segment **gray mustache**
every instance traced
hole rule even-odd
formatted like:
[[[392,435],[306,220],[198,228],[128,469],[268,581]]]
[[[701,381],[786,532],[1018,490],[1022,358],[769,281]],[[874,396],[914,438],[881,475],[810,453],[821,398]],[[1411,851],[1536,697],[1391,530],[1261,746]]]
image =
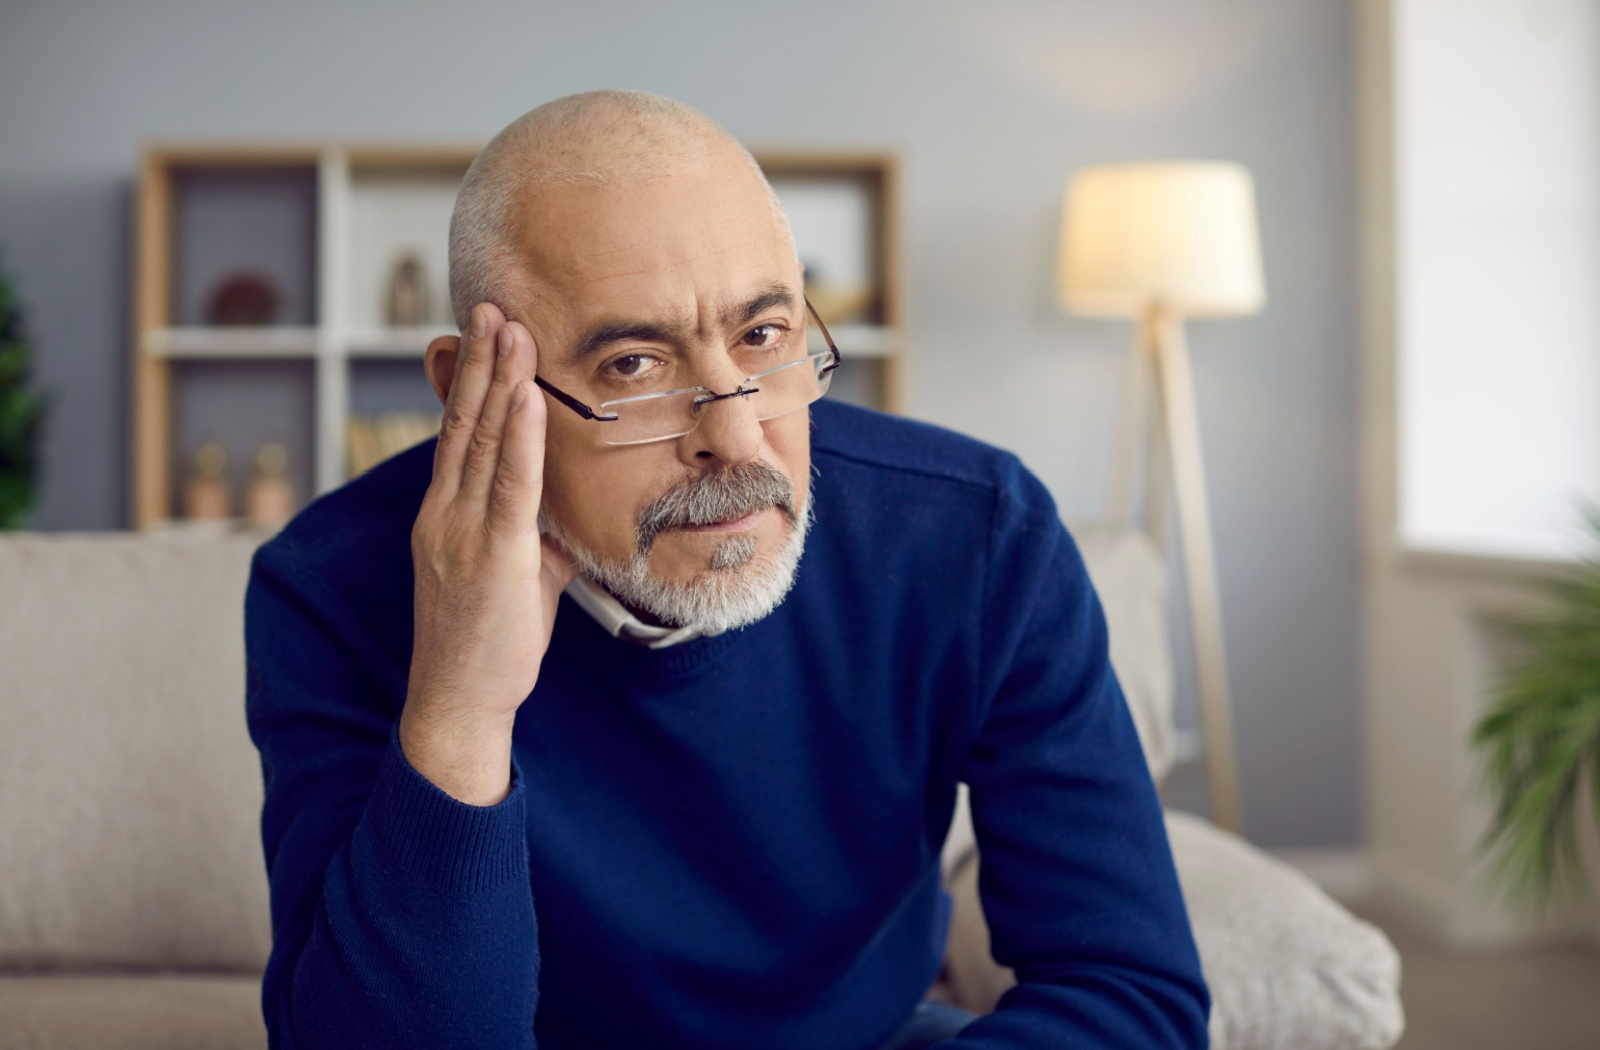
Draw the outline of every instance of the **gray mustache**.
[[[699,525],[740,517],[755,510],[776,506],[793,523],[795,519],[793,488],[786,476],[770,466],[754,461],[716,468],[671,489],[653,501],[641,512],[637,529],[638,552],[644,555],[662,531],[687,525]]]

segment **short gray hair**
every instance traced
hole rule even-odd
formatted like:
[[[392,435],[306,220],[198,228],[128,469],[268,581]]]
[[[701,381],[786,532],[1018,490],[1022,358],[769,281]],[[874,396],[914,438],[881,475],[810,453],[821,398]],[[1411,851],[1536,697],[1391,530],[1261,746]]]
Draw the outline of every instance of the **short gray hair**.
[[[599,90],[564,96],[533,109],[508,125],[478,154],[465,175],[454,206],[449,229],[449,290],[457,328],[466,330],[474,307],[485,300],[505,307],[519,273],[509,216],[519,192],[539,182],[607,184],[664,172],[674,164],[693,160],[729,146],[743,156],[762,181],[778,221],[788,227],[777,197],[751,153],[716,123],[684,103],[643,91]]]

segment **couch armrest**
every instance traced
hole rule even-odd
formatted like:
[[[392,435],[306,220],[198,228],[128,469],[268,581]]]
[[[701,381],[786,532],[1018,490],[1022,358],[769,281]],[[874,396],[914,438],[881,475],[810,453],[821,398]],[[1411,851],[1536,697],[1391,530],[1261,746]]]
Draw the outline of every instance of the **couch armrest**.
[[[1213,1000],[1210,1028],[1212,1050],[1384,1050],[1397,1042],[1405,1025],[1399,995],[1400,956],[1382,931],[1350,914],[1302,874],[1195,816],[1168,812],[1167,827],[1193,930]],[[1013,974],[990,959],[988,935],[977,897],[977,852],[949,857],[947,886],[955,902],[945,963],[950,995],[960,1005],[979,1013],[991,1011],[1001,994],[1014,983]]]

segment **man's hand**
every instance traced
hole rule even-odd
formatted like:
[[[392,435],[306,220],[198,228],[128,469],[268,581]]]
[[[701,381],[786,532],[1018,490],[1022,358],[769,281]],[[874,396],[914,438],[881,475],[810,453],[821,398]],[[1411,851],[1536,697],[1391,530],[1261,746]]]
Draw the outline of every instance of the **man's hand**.
[[[415,573],[415,627],[407,697],[400,723],[400,744],[411,765],[448,794],[471,805],[493,805],[509,791],[511,733],[515,712],[534,687],[551,635],[559,596],[576,572],[573,562],[551,541],[541,538],[537,523],[542,493],[546,416],[544,401],[533,381],[538,353],[530,332],[489,303],[475,307],[468,331],[462,338],[436,451],[432,480],[414,523],[411,543]]]

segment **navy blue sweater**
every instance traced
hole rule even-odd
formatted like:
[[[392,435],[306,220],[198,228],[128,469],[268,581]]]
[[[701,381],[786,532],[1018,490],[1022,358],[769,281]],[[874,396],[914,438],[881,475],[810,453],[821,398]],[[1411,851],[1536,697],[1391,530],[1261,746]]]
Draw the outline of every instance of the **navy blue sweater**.
[[[1077,550],[1044,487],[1010,455],[944,430],[822,401],[812,407],[815,520],[792,592],[774,613],[750,627],[656,651],[610,636],[564,596],[537,686],[515,719],[511,791],[500,804],[479,808],[453,800],[410,767],[396,743],[414,630],[410,529],[430,479],[434,441],[415,446],[313,503],[255,555],[246,602],[247,715],[266,781],[262,828],[275,940],[263,987],[264,1016],[275,1047],[692,1048],[696,1050],[873,1050],[897,1027],[938,973],[949,914],[937,864],[960,780],[969,783],[981,855],[980,890],[997,960],[1015,969],[1020,983],[948,1048],[1203,1047],[1209,1003],[1151,780],[1108,656],[1104,617]]]

